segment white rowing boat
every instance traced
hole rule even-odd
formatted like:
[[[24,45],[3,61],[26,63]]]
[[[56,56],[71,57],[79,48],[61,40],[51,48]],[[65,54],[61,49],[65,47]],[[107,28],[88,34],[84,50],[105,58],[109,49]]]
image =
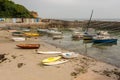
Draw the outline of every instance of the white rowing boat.
[[[23,37],[13,37],[12,40],[15,41],[25,41],[25,38]]]
[[[63,52],[59,51],[37,51],[37,53],[42,54],[61,54]]]
[[[68,58],[73,58],[78,57],[78,54],[73,52],[67,52],[60,54],[63,56],[61,57]]]

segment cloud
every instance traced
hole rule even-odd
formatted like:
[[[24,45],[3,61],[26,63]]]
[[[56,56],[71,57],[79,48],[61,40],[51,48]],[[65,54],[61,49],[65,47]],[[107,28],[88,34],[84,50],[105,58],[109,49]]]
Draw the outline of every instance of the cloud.
[[[44,0],[44,2],[48,4],[59,5],[74,5],[76,2],[76,0]]]

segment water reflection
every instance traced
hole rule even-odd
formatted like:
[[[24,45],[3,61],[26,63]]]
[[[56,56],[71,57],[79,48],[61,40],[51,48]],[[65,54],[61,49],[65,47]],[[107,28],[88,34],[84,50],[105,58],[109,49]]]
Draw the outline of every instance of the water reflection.
[[[88,49],[90,45],[92,42],[92,40],[83,40],[84,48],[84,54],[87,55],[88,51]]]
[[[83,40],[83,43],[92,43],[94,41],[92,40]]]

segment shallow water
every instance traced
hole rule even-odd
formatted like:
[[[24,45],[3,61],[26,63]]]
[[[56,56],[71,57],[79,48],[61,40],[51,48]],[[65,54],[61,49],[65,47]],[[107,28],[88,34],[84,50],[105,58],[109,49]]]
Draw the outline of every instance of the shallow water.
[[[117,44],[98,44],[88,43],[84,43],[84,41],[82,40],[78,40],[76,41],[72,40],[71,36],[71,32],[64,32],[64,38],[62,39],[54,40],[50,37],[46,36],[41,37],[41,41],[42,40],[46,42],[62,48],[65,49],[76,52],[79,52],[81,54],[95,58],[95,59],[103,61],[116,66],[119,67],[120,67],[120,37],[118,37],[118,41]]]

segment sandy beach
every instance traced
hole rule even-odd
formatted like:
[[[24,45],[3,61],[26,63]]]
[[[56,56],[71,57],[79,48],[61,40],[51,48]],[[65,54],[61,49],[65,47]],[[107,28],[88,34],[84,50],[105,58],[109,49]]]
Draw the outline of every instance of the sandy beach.
[[[42,64],[41,63],[42,60],[49,57],[58,56],[56,55],[49,55],[37,54],[36,49],[21,49],[16,46],[17,44],[24,43],[38,43],[40,44],[40,48],[37,50],[46,51],[59,51],[66,52],[67,50],[62,49],[44,42],[45,41],[40,40],[40,38],[29,38],[25,41],[21,42],[15,42],[11,40],[12,37],[11,32],[5,31],[6,30],[1,30],[0,33],[0,55],[3,54],[5,54],[5,56],[3,60],[0,60],[0,80],[120,80],[120,68],[114,66],[88,57],[81,55],[80,54],[77,58],[71,59],[67,62],[66,63],[53,66],[46,66]]]

